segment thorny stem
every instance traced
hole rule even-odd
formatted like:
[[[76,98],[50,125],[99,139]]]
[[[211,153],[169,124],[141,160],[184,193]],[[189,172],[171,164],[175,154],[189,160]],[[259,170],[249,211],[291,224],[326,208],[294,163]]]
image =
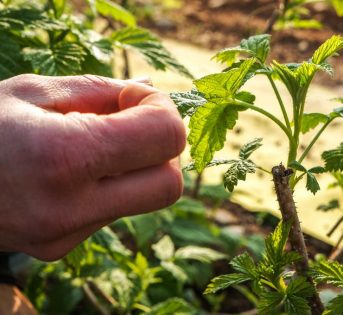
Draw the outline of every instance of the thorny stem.
[[[284,222],[288,222],[291,223],[291,228],[289,236],[289,240],[293,251],[297,252],[302,257],[299,261],[295,263],[295,268],[298,274],[303,276],[315,287],[312,279],[308,274],[309,264],[307,251],[304,239],[296,209],[292,191],[289,184],[290,170],[286,168],[281,164],[272,168],[273,179],[277,197],[281,212]],[[310,306],[312,315],[321,315],[324,309],[316,290],[314,294],[310,299]]]
[[[273,80],[269,74],[268,77],[268,78],[271,84],[278,101],[281,109],[282,111],[283,116],[287,127],[289,131],[291,131],[291,127],[290,123],[285,106],[283,102],[279,92]]]

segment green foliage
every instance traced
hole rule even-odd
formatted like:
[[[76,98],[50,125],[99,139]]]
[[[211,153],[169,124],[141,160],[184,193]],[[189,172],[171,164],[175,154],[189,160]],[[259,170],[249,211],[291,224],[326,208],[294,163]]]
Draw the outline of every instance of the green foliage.
[[[164,302],[162,302],[154,306],[151,311],[146,314],[150,315],[173,315],[171,314],[180,315],[190,315],[195,314],[195,310],[184,300],[179,298],[172,298]]]
[[[240,44],[241,45],[231,48],[227,48],[223,50],[218,52],[213,58],[219,62],[224,63],[229,67],[234,63],[236,59],[240,54],[244,54],[253,57],[257,58],[261,63],[265,62],[268,56],[270,49],[270,40],[271,36],[267,34],[258,35],[252,36],[247,39],[243,39]]]
[[[235,285],[248,281],[252,282],[252,286],[254,293],[259,297],[257,307],[260,314],[276,314],[283,309],[288,314],[309,314],[310,310],[307,299],[313,295],[314,290],[311,284],[303,277],[290,277],[286,272],[287,268],[293,263],[299,259],[299,254],[284,251],[290,228],[290,224],[286,224],[281,221],[273,233],[268,236],[265,241],[265,254],[257,265],[248,253],[244,253],[232,259],[230,264],[236,273],[219,276],[213,279],[206,289],[205,294],[212,294],[229,287]]]
[[[148,63],[152,65],[156,69],[166,71],[164,70],[170,69],[174,70],[184,75],[189,78],[192,78],[192,76],[188,70],[183,66],[179,64],[176,60],[164,47],[159,39],[149,31],[146,29],[134,27],[127,27],[113,33],[111,37],[116,46],[127,48],[125,47],[131,47],[138,51],[144,56]]]
[[[298,162],[294,161],[289,164],[289,166],[296,170],[304,173],[300,176],[302,176],[306,174],[307,179],[306,180],[306,188],[314,194],[321,189],[320,188],[320,187],[315,175],[316,174],[324,173],[326,171],[325,168],[321,167],[313,167],[307,170],[307,169]]]
[[[338,315],[342,314],[343,310],[343,295],[339,295],[330,301],[323,314],[324,315]]]
[[[325,260],[319,262],[312,267],[311,273],[315,281],[319,283],[328,283],[334,285],[334,286],[343,287],[343,267],[341,264],[336,261],[325,261]]]
[[[340,146],[335,149],[329,150],[323,152],[322,157],[325,163],[325,166],[326,170],[331,171],[343,171],[343,143],[341,143]]]
[[[136,18],[127,10],[115,2],[108,0],[101,0],[89,1],[91,11],[81,19],[71,14],[72,10],[70,4],[64,0],[57,0],[35,1],[31,2],[18,0],[0,4],[1,55],[0,68],[0,79],[5,79],[23,73],[29,72],[46,75],[72,75],[88,73],[113,77],[113,71],[114,47],[124,47],[128,46],[135,47],[147,60],[153,67],[159,70],[171,69],[189,77],[190,75],[186,68],[179,64],[164,47],[159,39],[146,29],[136,27]],[[95,23],[99,23],[99,18],[107,18],[110,24],[115,21],[127,27],[120,28],[108,35],[104,35],[95,31]],[[123,41],[122,44],[117,38]]]

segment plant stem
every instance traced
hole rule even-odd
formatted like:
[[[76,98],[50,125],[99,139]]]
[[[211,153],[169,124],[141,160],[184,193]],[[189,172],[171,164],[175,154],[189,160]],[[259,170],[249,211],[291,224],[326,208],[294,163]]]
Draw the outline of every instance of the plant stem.
[[[267,117],[270,119],[282,129],[288,138],[290,142],[291,143],[295,142],[291,133],[283,123],[276,117],[272,114],[268,112],[261,108],[246,102],[238,100],[232,100],[236,106],[237,105],[238,105],[242,107],[248,108],[257,112],[258,112]]]
[[[291,223],[291,228],[289,236],[289,240],[293,251],[297,252],[302,258],[295,264],[295,268],[298,274],[307,278],[307,279],[313,286],[315,288],[312,278],[308,274],[309,264],[307,251],[304,239],[296,209],[292,191],[289,185],[290,171],[281,164],[272,168],[273,179],[279,205],[284,222],[288,222]],[[321,315],[324,309],[316,290],[314,294],[310,299],[310,306],[312,315]]]
[[[271,84],[275,94],[277,98],[283,115],[287,127],[291,132],[291,127],[287,112],[285,108],[285,106],[283,102],[279,92],[273,80],[269,74],[268,77],[268,78]]]
[[[127,50],[124,48],[122,52],[123,59],[124,63],[123,69],[123,73],[122,75],[123,79],[130,79],[131,76],[130,65],[128,54]]]
[[[333,120],[335,118],[332,118],[328,120],[322,127],[314,137],[299,159],[299,163],[301,163],[305,158],[309,152],[320,136],[326,128]]]
[[[327,234],[328,237],[331,237],[332,235],[343,221],[343,216],[341,216],[330,230]]]
[[[192,192],[192,196],[193,198],[197,198],[198,197],[201,186],[202,180],[202,174],[204,173],[200,172],[202,173],[197,174],[197,176],[195,180],[195,183],[194,188]]]

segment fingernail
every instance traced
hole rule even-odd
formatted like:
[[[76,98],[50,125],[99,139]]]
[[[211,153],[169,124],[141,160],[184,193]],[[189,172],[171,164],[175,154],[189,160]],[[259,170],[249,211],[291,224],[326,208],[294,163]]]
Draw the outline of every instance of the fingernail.
[[[139,77],[131,79],[133,81],[141,83],[144,83],[152,86],[153,85],[150,77],[146,76],[142,76],[144,77]]]

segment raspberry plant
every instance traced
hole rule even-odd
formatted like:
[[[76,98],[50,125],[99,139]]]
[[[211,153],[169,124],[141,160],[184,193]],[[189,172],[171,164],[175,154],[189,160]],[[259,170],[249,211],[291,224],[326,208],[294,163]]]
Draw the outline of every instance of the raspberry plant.
[[[226,66],[223,72],[209,75],[194,81],[195,89],[186,93],[175,93],[171,95],[183,116],[190,116],[188,141],[191,146],[191,155],[194,161],[185,168],[200,173],[207,167],[223,164],[228,164],[228,169],[224,175],[224,186],[232,192],[240,180],[246,180],[247,174],[255,172],[257,166],[250,158],[251,154],[261,146],[262,139],[255,139],[242,146],[237,159],[213,159],[215,152],[223,148],[228,130],[233,129],[242,111],[253,110],[273,122],[283,133],[288,142],[288,156],[278,157],[275,163],[280,163],[271,170],[276,193],[282,216],[282,221],[273,233],[266,239],[264,258],[256,264],[250,256],[246,253],[236,257],[230,263],[235,273],[214,278],[205,293],[213,293],[233,285],[248,281],[252,282],[252,291],[259,299],[257,307],[260,314],[342,314],[343,310],[342,298],[338,297],[330,303],[325,312],[316,289],[315,281],[330,283],[341,286],[342,269],[337,263],[323,262],[311,268],[293,197],[293,192],[299,182],[306,177],[306,188],[314,194],[321,189],[315,175],[326,172],[343,171],[343,143],[334,149],[321,153],[325,166],[306,167],[306,157],[328,126],[335,120],[343,117],[343,107],[336,108],[327,114],[306,112],[306,98],[310,84],[318,71],[324,71],[333,76],[333,69],[327,60],[343,49],[343,38],[335,34],[318,48],[310,59],[301,63],[283,64],[274,61],[270,64],[266,63],[270,49],[270,35],[262,34],[242,40],[239,46],[222,50],[215,55],[214,59]],[[255,104],[255,95],[240,88],[255,75],[266,76],[277,98],[282,120]],[[278,90],[274,80],[279,80],[286,86],[292,101],[288,109]],[[316,127],[320,127],[314,137],[305,147],[303,152],[299,150],[303,134]],[[285,248],[288,239],[292,250],[286,253]],[[335,99],[342,104],[342,98]]]

